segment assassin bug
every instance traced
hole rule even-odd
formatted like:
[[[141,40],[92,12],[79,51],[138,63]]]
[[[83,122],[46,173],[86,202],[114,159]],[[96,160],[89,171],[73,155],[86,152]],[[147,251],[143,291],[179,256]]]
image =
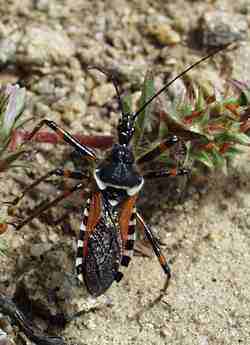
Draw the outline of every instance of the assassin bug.
[[[178,142],[178,138],[174,135],[166,139],[153,149],[136,159],[133,153],[132,140],[138,115],[157,97],[162,93],[175,81],[197,65],[206,60],[226,47],[223,47],[201,59],[186,69],[157,92],[143,104],[137,112],[133,113],[124,112],[119,88],[115,79],[100,67],[93,67],[109,75],[114,85],[122,114],[117,127],[118,137],[118,143],[114,144],[104,159],[99,161],[94,150],[87,146],[82,144],[74,137],[54,122],[46,119],[41,121],[28,136],[26,140],[31,140],[42,126],[46,125],[51,129],[64,141],[70,145],[85,159],[93,163],[93,170],[88,174],[77,171],[70,171],[59,168],[51,171],[36,181],[24,191],[22,195],[14,200],[14,204],[17,204],[24,194],[49,176],[55,175],[82,180],[86,179],[91,186],[91,192],[84,210],[84,214],[80,229],[80,233],[77,244],[76,270],[79,280],[85,284],[90,294],[98,296],[104,293],[111,285],[115,281],[119,282],[123,275],[120,271],[120,266],[128,266],[133,254],[136,224],[143,228],[145,236],[151,244],[154,252],[166,276],[167,285],[171,276],[169,265],[162,253],[159,245],[150,228],[145,222],[142,216],[136,209],[136,202],[145,180],[154,178],[184,175],[189,172],[184,168],[167,170],[153,171],[142,173],[139,168],[146,163],[151,161]],[[76,191],[84,188],[84,183],[80,182],[62,195],[37,210],[22,222],[14,225],[18,230],[48,208],[55,205],[64,198]]]

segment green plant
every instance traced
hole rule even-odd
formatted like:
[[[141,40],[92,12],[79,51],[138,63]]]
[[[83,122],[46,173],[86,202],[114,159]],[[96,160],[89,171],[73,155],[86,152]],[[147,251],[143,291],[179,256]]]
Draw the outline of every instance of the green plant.
[[[25,97],[25,88],[21,88],[17,85],[12,85],[8,85],[0,89],[0,173],[7,170],[11,167],[18,166],[18,161],[25,152],[22,148],[17,149],[13,152],[8,148],[11,142],[14,130],[18,129],[18,128],[23,125],[25,121],[20,120],[24,109]]]
[[[1,177],[1,173],[5,172],[9,169],[15,167],[20,166],[20,160],[23,155],[26,151],[21,148],[17,148],[14,152],[9,148],[13,135],[13,131],[17,129],[25,122],[21,120],[21,116],[23,112],[25,100],[25,89],[21,88],[17,85],[12,85],[8,85],[0,89],[0,179]],[[0,223],[0,234],[7,230],[7,225],[5,222],[5,217],[1,214]],[[0,255],[2,255],[5,251],[6,244],[1,239],[0,246]]]
[[[211,169],[226,169],[229,162],[242,152],[239,146],[244,145],[246,146],[250,145],[250,139],[246,132],[250,129],[250,86],[246,83],[234,80],[232,80],[224,94],[217,91],[210,95],[200,86],[190,85],[181,94],[170,99],[153,115],[150,107],[140,114],[138,120],[139,126],[136,127],[136,133],[135,137],[137,146],[136,152],[140,152],[151,149],[170,134],[175,134],[185,142],[187,151],[185,159],[185,165],[195,169],[201,166],[205,166]],[[147,74],[143,86],[140,104],[144,104],[154,93],[154,88],[153,81],[150,74]],[[164,154],[159,158],[167,165],[171,165],[172,161],[168,155]]]

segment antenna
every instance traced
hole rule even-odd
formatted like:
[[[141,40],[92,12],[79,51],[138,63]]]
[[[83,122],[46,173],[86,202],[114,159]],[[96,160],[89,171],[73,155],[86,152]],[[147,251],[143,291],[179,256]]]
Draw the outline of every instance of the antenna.
[[[88,70],[93,69],[95,69],[99,71],[108,77],[112,82],[115,88],[117,95],[118,102],[122,113],[122,117],[123,115],[124,117],[123,108],[121,97],[121,94],[119,88],[119,84],[118,86],[117,80],[116,80],[111,72],[107,70],[103,67],[96,65],[91,66],[87,67]]]
[[[133,120],[135,120],[140,113],[156,98],[163,92],[172,84],[178,79],[184,75],[196,66],[215,55],[221,51],[225,50],[231,43],[226,45],[225,45],[216,50],[204,57],[194,63],[179,74],[173,79],[170,82],[165,85],[143,105],[133,116]]]

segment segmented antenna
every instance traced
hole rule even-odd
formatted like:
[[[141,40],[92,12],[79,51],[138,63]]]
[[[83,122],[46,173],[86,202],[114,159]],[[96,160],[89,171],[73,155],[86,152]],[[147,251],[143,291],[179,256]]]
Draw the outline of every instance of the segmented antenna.
[[[95,69],[99,71],[105,75],[110,79],[113,84],[115,88],[119,105],[120,109],[121,109],[122,115],[123,116],[125,115],[123,111],[123,106],[121,98],[121,94],[120,92],[118,83],[113,74],[109,71],[104,68],[104,67],[96,65],[92,65],[87,67],[88,70],[93,69]]]
[[[184,75],[196,66],[215,55],[221,51],[225,50],[231,43],[230,43],[218,49],[204,57],[194,63],[188,67],[168,83],[165,85],[154,95],[147,101],[146,101],[140,109],[133,115],[133,119],[134,121],[141,112],[156,98],[163,92],[172,84],[178,79]]]

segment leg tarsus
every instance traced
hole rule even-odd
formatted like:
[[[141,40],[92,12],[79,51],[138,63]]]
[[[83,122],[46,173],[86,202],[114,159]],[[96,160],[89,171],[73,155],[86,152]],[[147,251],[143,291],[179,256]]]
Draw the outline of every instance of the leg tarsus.
[[[114,277],[117,283],[120,282],[123,277],[123,273],[119,271],[118,271],[114,273]]]

